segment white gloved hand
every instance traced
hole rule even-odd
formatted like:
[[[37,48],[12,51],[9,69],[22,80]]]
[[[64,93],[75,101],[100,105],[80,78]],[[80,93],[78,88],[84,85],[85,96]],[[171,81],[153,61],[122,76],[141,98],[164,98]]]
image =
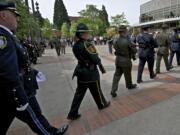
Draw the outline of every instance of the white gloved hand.
[[[16,110],[20,112],[23,111],[25,111],[29,105],[29,103],[25,103],[27,104],[20,106],[22,107],[17,107]]]

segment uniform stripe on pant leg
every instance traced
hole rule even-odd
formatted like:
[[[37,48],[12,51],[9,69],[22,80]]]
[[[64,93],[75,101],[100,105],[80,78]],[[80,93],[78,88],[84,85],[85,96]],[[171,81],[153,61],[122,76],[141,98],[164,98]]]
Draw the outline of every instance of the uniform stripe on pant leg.
[[[97,80],[96,83],[98,91],[100,97],[101,103],[104,107],[105,106],[101,96],[100,89],[98,88],[100,88]]]
[[[27,110],[31,117],[34,122],[41,132],[45,135],[49,135],[51,134],[47,132],[37,118],[33,111],[31,107],[29,107],[28,105]]]

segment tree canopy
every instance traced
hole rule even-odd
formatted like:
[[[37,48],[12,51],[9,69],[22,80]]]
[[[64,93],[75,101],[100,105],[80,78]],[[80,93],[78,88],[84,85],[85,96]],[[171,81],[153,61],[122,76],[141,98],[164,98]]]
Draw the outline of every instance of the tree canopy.
[[[56,28],[60,30],[62,26],[63,22],[64,24],[65,22],[70,24],[70,22],[66,8],[62,0],[55,0],[54,7],[54,13],[53,20],[54,24],[56,27]]]
[[[101,35],[105,33],[106,29],[106,27],[102,19],[102,15],[101,17],[99,16],[103,14],[101,14],[101,10],[97,9],[98,8],[94,5],[86,5],[86,9],[83,10],[79,12],[81,18],[80,18],[79,22],[81,23],[85,23],[89,28],[89,29],[93,30],[93,35]]]
[[[119,27],[117,26],[124,25],[128,25],[129,24],[126,18],[125,19],[125,14],[123,13],[121,14],[117,14],[116,16],[112,16],[111,19],[111,25],[114,26]]]
[[[63,24],[61,28],[61,36],[64,38],[66,38],[70,36],[70,30],[69,32],[70,28],[70,25],[66,22],[64,23]]]

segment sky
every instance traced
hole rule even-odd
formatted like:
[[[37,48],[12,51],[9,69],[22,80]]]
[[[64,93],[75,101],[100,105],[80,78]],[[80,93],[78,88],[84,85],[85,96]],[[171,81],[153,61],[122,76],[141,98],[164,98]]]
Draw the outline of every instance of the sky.
[[[85,9],[87,4],[91,4],[96,5],[98,9],[101,9],[102,5],[104,5],[109,15],[109,21],[111,16],[114,16],[123,12],[124,12],[127,19],[131,25],[136,24],[138,23],[140,12],[140,4],[141,4],[150,0],[63,0],[69,16],[77,16],[79,15],[78,12],[84,9]],[[39,2],[40,11],[43,17],[48,18],[52,23],[53,21],[54,3],[55,0],[34,0],[36,3],[36,1]]]

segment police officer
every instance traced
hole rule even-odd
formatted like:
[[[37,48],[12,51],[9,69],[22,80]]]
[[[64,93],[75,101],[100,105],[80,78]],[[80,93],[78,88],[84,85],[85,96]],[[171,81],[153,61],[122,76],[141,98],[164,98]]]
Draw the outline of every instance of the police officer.
[[[111,38],[109,38],[108,42],[109,54],[113,54],[113,46],[112,48],[113,44],[113,39]]]
[[[42,113],[41,109],[38,102],[36,98],[37,88],[38,90],[38,84],[36,78],[37,73],[38,75],[38,71],[32,68],[31,67],[31,66],[28,54],[25,47],[24,49],[19,43],[17,39],[15,44],[18,56],[18,59],[21,70],[20,69],[22,76],[23,80],[24,88],[28,97],[29,103],[36,116],[45,129],[52,135],[62,135],[67,131],[68,127],[68,125],[64,125],[63,127],[58,129],[54,127],[51,125],[50,124]]]
[[[178,27],[176,28],[175,28],[173,33],[171,37],[170,53],[169,62],[170,68],[173,68],[172,62],[175,54],[176,54],[177,65],[180,65],[180,38],[179,34],[180,28]]]
[[[77,78],[77,88],[74,97],[69,114],[68,113],[67,119],[71,120],[75,120],[79,118],[81,116],[78,112],[81,103],[83,99],[88,88],[89,88],[90,91],[97,105],[100,110],[105,108],[109,106],[111,102],[107,102],[102,92],[100,84],[100,76],[98,71],[97,64],[102,72],[103,73],[105,73],[105,69],[103,67],[101,63],[101,59],[99,57],[95,47],[92,43],[88,41],[90,37],[89,33],[88,32],[90,31],[86,25],[82,23],[81,23],[77,26],[76,37],[77,40],[73,47],[73,52],[77,60],[78,60],[78,64],[75,69],[73,77],[74,76],[78,77]]]
[[[158,33],[156,37],[156,39],[158,47],[157,54],[156,69],[156,74],[160,73],[160,66],[161,60],[163,57],[164,61],[166,67],[166,70],[169,71],[170,69],[168,62],[168,58],[169,52],[170,41],[169,36],[166,31],[168,27],[166,24],[163,24],[162,27],[162,32]]]
[[[66,53],[66,45],[67,43],[65,38],[63,39],[61,39],[61,53],[64,54]]]
[[[55,48],[57,55],[60,56],[61,50],[61,44],[60,40],[56,37],[53,37],[52,42],[51,40],[51,45],[52,43]]]
[[[116,68],[115,73],[113,79],[112,88],[111,93],[112,97],[116,97],[117,96],[116,92],[118,89],[118,85],[121,77],[123,73],[125,78],[126,84],[126,88],[131,89],[133,89],[137,87],[137,85],[132,83],[132,74],[131,76],[132,68],[132,64],[131,60],[135,53],[137,52],[136,47],[132,47],[133,45],[129,39],[127,34],[127,30],[126,26],[123,26],[123,25],[119,27],[119,37],[115,39],[113,44],[115,51],[116,58],[115,62]]]
[[[44,128],[37,118],[35,114],[29,104],[28,98],[21,81],[22,79],[20,76],[20,67],[19,69],[20,64],[17,57],[19,55],[17,50],[16,49],[16,44],[15,39],[12,32],[10,31],[15,31],[17,27],[17,19],[19,15],[20,14],[16,11],[15,4],[13,3],[1,2],[0,5],[0,64],[0,98],[1,113],[0,118],[0,135],[5,135],[8,129],[14,118],[18,116],[18,118],[29,125],[33,131],[39,135],[50,135],[50,133],[44,129]]]
[[[143,82],[142,77],[143,70],[146,62],[148,63],[148,67],[150,75],[151,80],[152,79],[156,77],[156,76],[153,70],[154,64],[154,55],[155,53],[154,48],[158,47],[157,46],[157,44],[155,40],[154,39],[152,34],[149,34],[150,26],[146,25],[147,26],[142,26],[142,32],[137,38],[137,42],[139,46],[139,63],[138,68],[137,83],[139,83]]]

